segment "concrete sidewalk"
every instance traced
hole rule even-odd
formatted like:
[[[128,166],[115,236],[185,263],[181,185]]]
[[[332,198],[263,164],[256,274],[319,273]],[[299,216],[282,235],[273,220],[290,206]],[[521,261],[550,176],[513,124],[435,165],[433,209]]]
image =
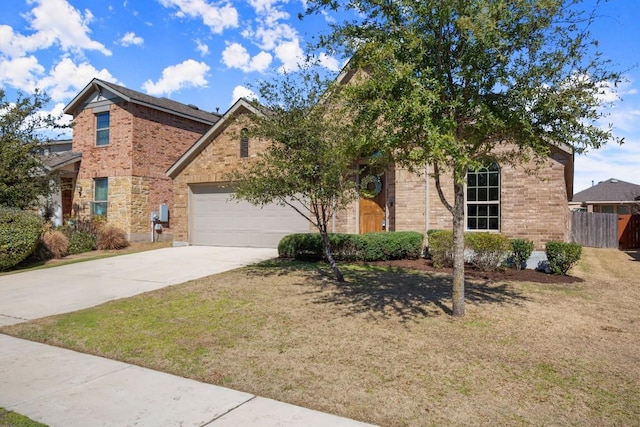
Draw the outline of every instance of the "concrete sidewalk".
[[[361,426],[366,424],[248,394],[115,361],[19,339],[0,334],[0,407],[20,413],[52,427],[135,426]],[[4,276],[0,276],[0,326],[77,310],[232,269],[278,256],[275,249],[205,247],[189,246],[161,249]]]
[[[231,426],[298,426],[321,427],[329,426],[348,427],[363,426],[367,424],[244,393],[167,374],[124,363],[19,339],[0,334],[0,406],[27,416],[52,427],[135,426],[141,427],[208,426],[218,427]]]

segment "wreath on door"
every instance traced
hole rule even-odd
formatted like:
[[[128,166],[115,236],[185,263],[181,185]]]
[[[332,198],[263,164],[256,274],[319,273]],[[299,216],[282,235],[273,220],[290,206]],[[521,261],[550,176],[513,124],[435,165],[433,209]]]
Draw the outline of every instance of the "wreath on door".
[[[382,183],[381,178],[375,175],[371,174],[361,179],[360,184],[360,194],[365,198],[373,198],[381,193],[382,187]],[[371,189],[369,188],[372,183],[374,187]]]

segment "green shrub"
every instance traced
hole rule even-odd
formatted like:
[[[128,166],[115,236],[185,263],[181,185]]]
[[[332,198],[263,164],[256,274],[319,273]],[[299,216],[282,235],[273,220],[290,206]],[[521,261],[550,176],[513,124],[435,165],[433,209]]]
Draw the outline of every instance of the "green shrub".
[[[69,229],[66,233],[69,239],[68,255],[71,255],[83,253],[91,251],[96,250],[97,246],[97,237],[88,232]]]
[[[449,267],[453,267],[453,232],[450,230],[430,230],[428,233],[428,250],[435,268]]]
[[[509,253],[509,240],[503,235],[498,233],[482,232],[465,233],[465,243],[467,248],[473,251],[471,263],[482,271],[494,271],[500,268],[504,263]]]
[[[422,249],[422,234],[415,232],[381,232],[379,233],[369,233],[361,235],[338,233],[329,234],[329,242],[335,261],[372,261],[396,259],[415,259],[419,257]],[[279,243],[278,247],[279,257],[292,258],[299,260],[318,260],[325,259],[320,233],[305,233],[285,236]]]
[[[546,244],[545,250],[551,271],[555,274],[566,275],[569,269],[577,263],[581,256],[582,246],[576,243],[568,243],[557,241],[551,241]]]
[[[120,228],[116,226],[107,224],[101,228],[98,233],[97,246],[98,249],[105,250],[122,249],[128,247],[129,243],[127,239],[125,231]]]
[[[510,260],[514,267],[519,270],[525,268],[527,261],[531,255],[533,251],[534,247],[533,241],[528,240],[524,239],[512,239],[510,242],[511,251]]]
[[[9,269],[14,267],[31,255],[34,251],[40,239],[43,225],[41,220],[37,214],[12,208],[0,207],[0,271]]]
[[[42,236],[42,240],[48,251],[53,258],[61,258],[68,254],[69,241],[68,237],[60,230],[51,230],[46,232]]]

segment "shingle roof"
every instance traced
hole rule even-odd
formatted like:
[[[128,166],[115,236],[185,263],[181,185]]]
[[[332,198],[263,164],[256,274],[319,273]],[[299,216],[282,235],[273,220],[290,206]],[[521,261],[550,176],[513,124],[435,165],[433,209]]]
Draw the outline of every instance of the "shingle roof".
[[[611,178],[573,195],[573,202],[601,202],[608,201],[627,202],[640,200],[640,185],[634,184]]]
[[[119,85],[95,78],[86,86],[64,109],[65,113],[72,114],[75,108],[79,107],[79,103],[91,91],[93,87],[98,86],[105,88],[127,101],[165,111],[171,112],[177,115],[190,118],[195,120],[213,125],[221,118],[220,114],[204,111],[193,105],[189,105],[185,104],[165,98],[160,98],[145,94]]]
[[[65,151],[60,153],[48,155],[43,157],[43,162],[49,169],[54,170],[75,162],[80,160],[82,156],[82,153],[69,151]]]

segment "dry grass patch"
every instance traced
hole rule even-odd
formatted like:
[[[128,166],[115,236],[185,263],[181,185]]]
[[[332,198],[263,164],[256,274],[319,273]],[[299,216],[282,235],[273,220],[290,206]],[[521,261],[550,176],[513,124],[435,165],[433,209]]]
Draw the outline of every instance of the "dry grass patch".
[[[617,251],[585,249],[584,260],[572,273],[585,281],[563,285],[473,280],[467,284],[467,317],[457,320],[450,318],[450,276],[442,274],[360,266],[344,267],[348,283],[337,287],[325,266],[282,262],[271,262],[210,277],[74,313],[3,328],[3,332],[129,362],[380,425],[637,425],[640,418],[640,330],[636,306],[639,299],[640,264],[630,255]]]

